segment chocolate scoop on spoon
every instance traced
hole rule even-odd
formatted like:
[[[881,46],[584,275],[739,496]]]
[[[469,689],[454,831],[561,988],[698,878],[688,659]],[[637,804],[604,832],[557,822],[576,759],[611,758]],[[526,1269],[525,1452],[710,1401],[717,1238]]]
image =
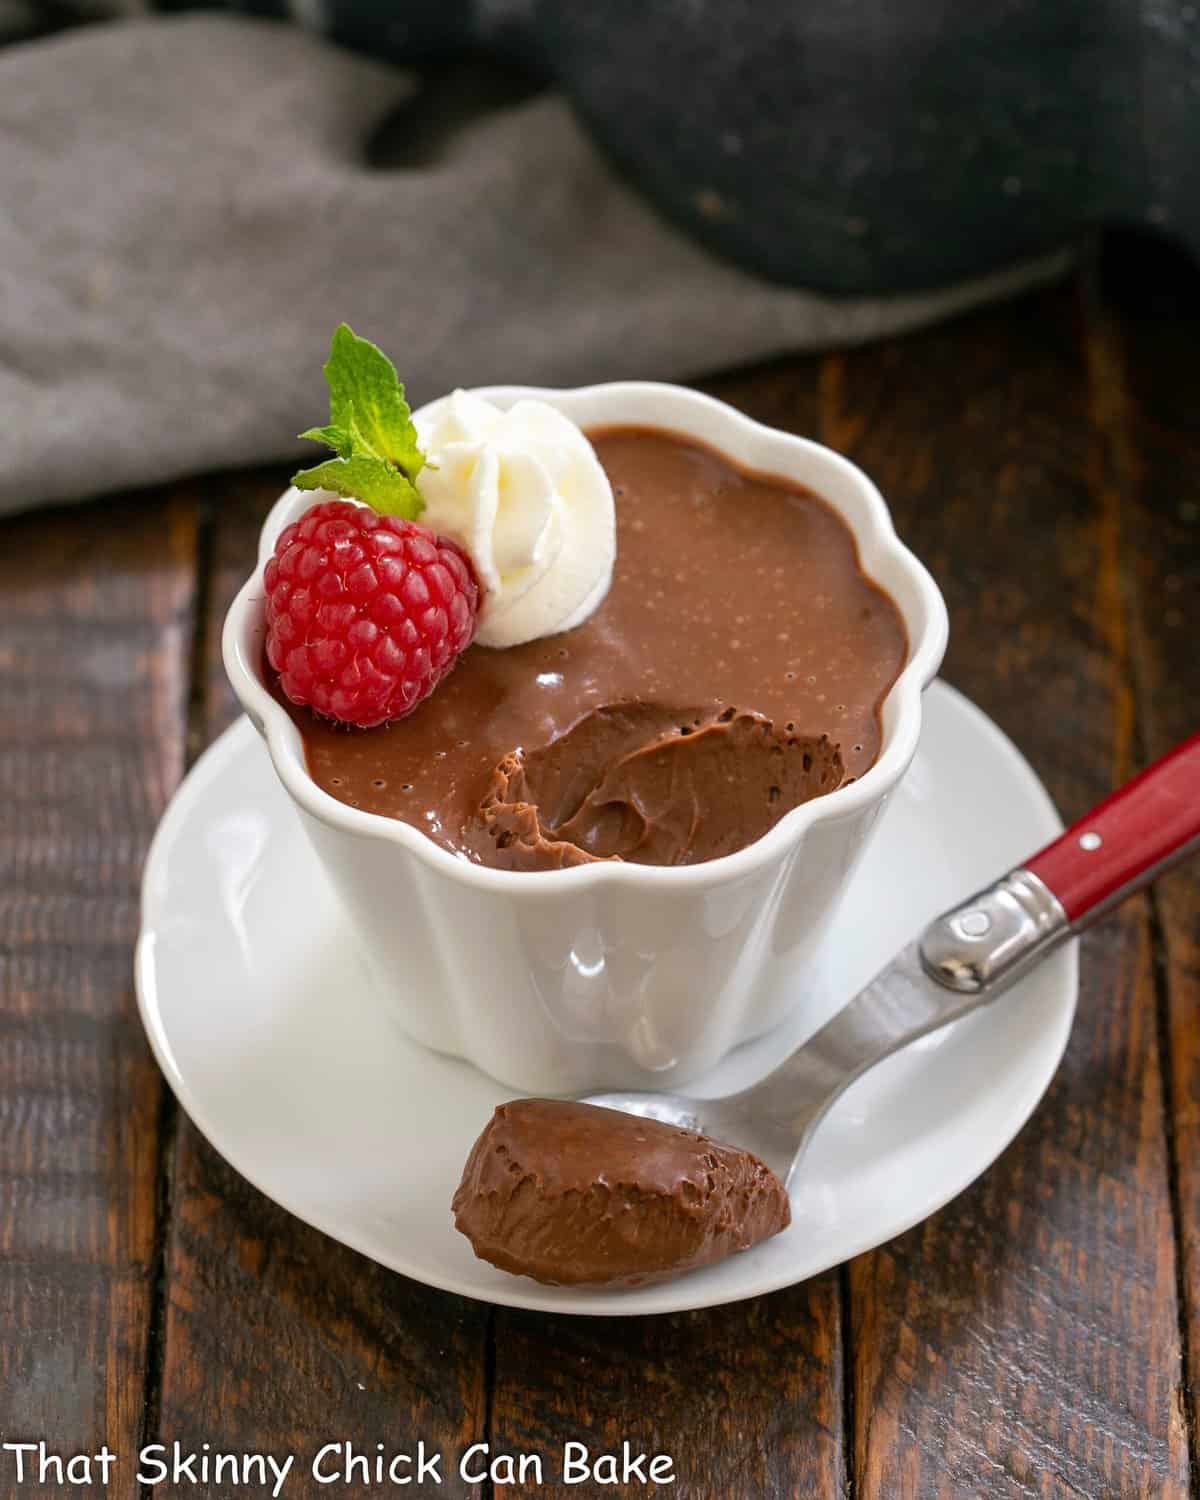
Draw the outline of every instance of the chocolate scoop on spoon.
[[[474,1147],[454,1202],[457,1227],[470,1239],[477,1254],[506,1270],[551,1283],[605,1283],[628,1286],[678,1275],[753,1245],[786,1227],[791,1219],[785,1189],[816,1127],[835,1100],[868,1069],[913,1041],[991,1001],[1053,949],[1200,847],[1200,736],[1199,732],[1119,789],[1033,857],[935,920],[841,1011],[761,1082],[734,1095],[712,1100],[645,1092],[597,1094],[582,1102],[523,1100],[500,1107]]]
[[[769,1168],[745,1151],[713,1142],[691,1130],[568,1100],[523,1099],[499,1106],[472,1151],[453,1203],[457,1227],[470,1239],[478,1255],[505,1270],[560,1284],[597,1283],[632,1286],[665,1279],[724,1258],[776,1233],[791,1221],[787,1192]]]

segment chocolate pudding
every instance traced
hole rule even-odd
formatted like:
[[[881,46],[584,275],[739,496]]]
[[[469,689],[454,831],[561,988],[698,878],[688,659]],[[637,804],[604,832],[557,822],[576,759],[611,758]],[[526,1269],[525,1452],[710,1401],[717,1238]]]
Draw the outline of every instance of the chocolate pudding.
[[[469,647],[453,672],[412,715],[381,728],[348,731],[287,703],[302,733],[309,771],[319,786],[349,806],[406,821],[458,856],[496,868],[542,870],[608,858],[667,865],[695,863],[740,849],[763,835],[793,807],[862,775],[879,753],[881,702],[903,666],[907,648],[903,622],[892,600],[862,574],[850,529],[821,498],[779,477],[743,471],[710,447],[663,431],[622,426],[588,433],[614,490],[619,541],[611,590],[596,611],[578,629],[502,650]]]
[[[602,1283],[628,1287],[669,1279],[748,1248],[788,1227],[791,1209],[785,1189],[768,1167],[748,1152],[664,1123],[572,1101],[526,1099],[499,1106],[472,1150],[452,1203],[456,1226],[470,1241],[478,1256],[503,1270],[552,1284]]]

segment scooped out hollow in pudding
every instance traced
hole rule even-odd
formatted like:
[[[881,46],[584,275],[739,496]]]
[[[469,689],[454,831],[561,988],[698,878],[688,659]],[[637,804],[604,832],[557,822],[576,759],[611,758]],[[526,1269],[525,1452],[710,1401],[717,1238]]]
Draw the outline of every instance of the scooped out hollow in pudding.
[[[907,659],[904,625],[893,601],[863,574],[849,527],[822,499],[788,480],[747,472],[696,440],[656,429],[621,427],[588,434],[614,489],[618,537],[612,587],[593,615],[573,630],[498,650],[472,645],[432,695],[410,717],[364,733],[350,732],[289,706],[303,736],[308,770],[320,787],[350,806],[406,821],[457,856],[491,867],[537,871],[609,858],[664,865],[696,863],[744,848],[808,798],[832,794],[868,769],[880,751],[880,705]]]
[[[666,866],[693,863],[737,850],[769,830],[785,812],[838,786],[843,775],[839,750],[825,737],[814,739],[776,728],[770,720],[732,707],[718,713],[634,703],[597,708],[566,733],[538,751],[510,753],[496,769],[471,840],[483,863],[511,869],[547,869],[611,859]]]

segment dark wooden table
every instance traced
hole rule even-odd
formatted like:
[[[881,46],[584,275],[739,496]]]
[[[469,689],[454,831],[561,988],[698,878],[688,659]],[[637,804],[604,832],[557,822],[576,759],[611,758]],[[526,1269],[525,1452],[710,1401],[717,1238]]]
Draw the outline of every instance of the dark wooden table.
[[[150,1441],[308,1455],[327,1440],[460,1451],[474,1441],[547,1456],[545,1496],[636,1492],[559,1486],[554,1461],[566,1439],[672,1453],[679,1497],[1200,1497],[1195,1427],[1200,1321],[1200,871],[1180,870],[1084,939],[1080,1014],[1058,1080],[1013,1147],[959,1200],[897,1241],[795,1289],[716,1311],[643,1320],[577,1320],[494,1309],[410,1284],[297,1223],[228,1169],[173,1104],[136,1021],[131,974],[141,862],[155,822],[191,760],[235,713],[216,650],[221,619],[282,473],[233,474],[7,521],[0,530],[0,1440],[42,1440],[66,1455],[107,1444],[120,1455],[107,1493],[134,1497],[136,1451]],[[821,438],[864,464],[890,499],[900,528],[944,586],[953,624],[945,674],[1009,731],[1070,816],[1200,723],[1200,287],[1170,254],[1129,240],[1111,245],[1069,284],[885,346],[776,364],[702,383],[760,419]],[[317,1490],[298,1465],[284,1494],[375,1494],[362,1485]],[[11,1462],[0,1462],[0,1496],[68,1493],[15,1482]],[[188,1484],[143,1495],[265,1493]],[[438,1494],[471,1493],[447,1462]]]

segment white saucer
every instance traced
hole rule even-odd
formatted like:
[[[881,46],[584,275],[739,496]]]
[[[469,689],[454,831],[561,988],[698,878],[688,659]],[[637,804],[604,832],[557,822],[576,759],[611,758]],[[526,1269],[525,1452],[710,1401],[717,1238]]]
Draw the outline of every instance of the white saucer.
[[[506,1091],[490,1078],[407,1040],[374,1000],[343,918],[253,727],[243,718],[199,760],[165,813],[147,860],[136,972],[141,1015],[159,1063],[187,1113],[218,1150],[258,1188],[304,1220],[389,1267],[433,1286],[506,1305],[587,1314],[661,1313],[729,1302],[798,1282],[900,1233],[958,1194],[996,1158],[1026,1120],[1054,1074],[1072,1023],[1077,984],[1075,944],[1062,949],[993,1006],[918,1044],[860,1081],[834,1109],[815,1137],[794,1195],[790,1230],[748,1253],[666,1285],[621,1292],[547,1288],[480,1263],[452,1226],[448,1205],[470,1145]],[[1027,763],[989,719],[949,687],[936,682],[927,693],[922,745],[882,822],[829,936],[825,1009],[835,1009],[932,915],[1034,851],[1061,828],[1054,806]],[[695,1092],[721,1093],[759,1077],[802,1038],[786,1026],[729,1057]]]

